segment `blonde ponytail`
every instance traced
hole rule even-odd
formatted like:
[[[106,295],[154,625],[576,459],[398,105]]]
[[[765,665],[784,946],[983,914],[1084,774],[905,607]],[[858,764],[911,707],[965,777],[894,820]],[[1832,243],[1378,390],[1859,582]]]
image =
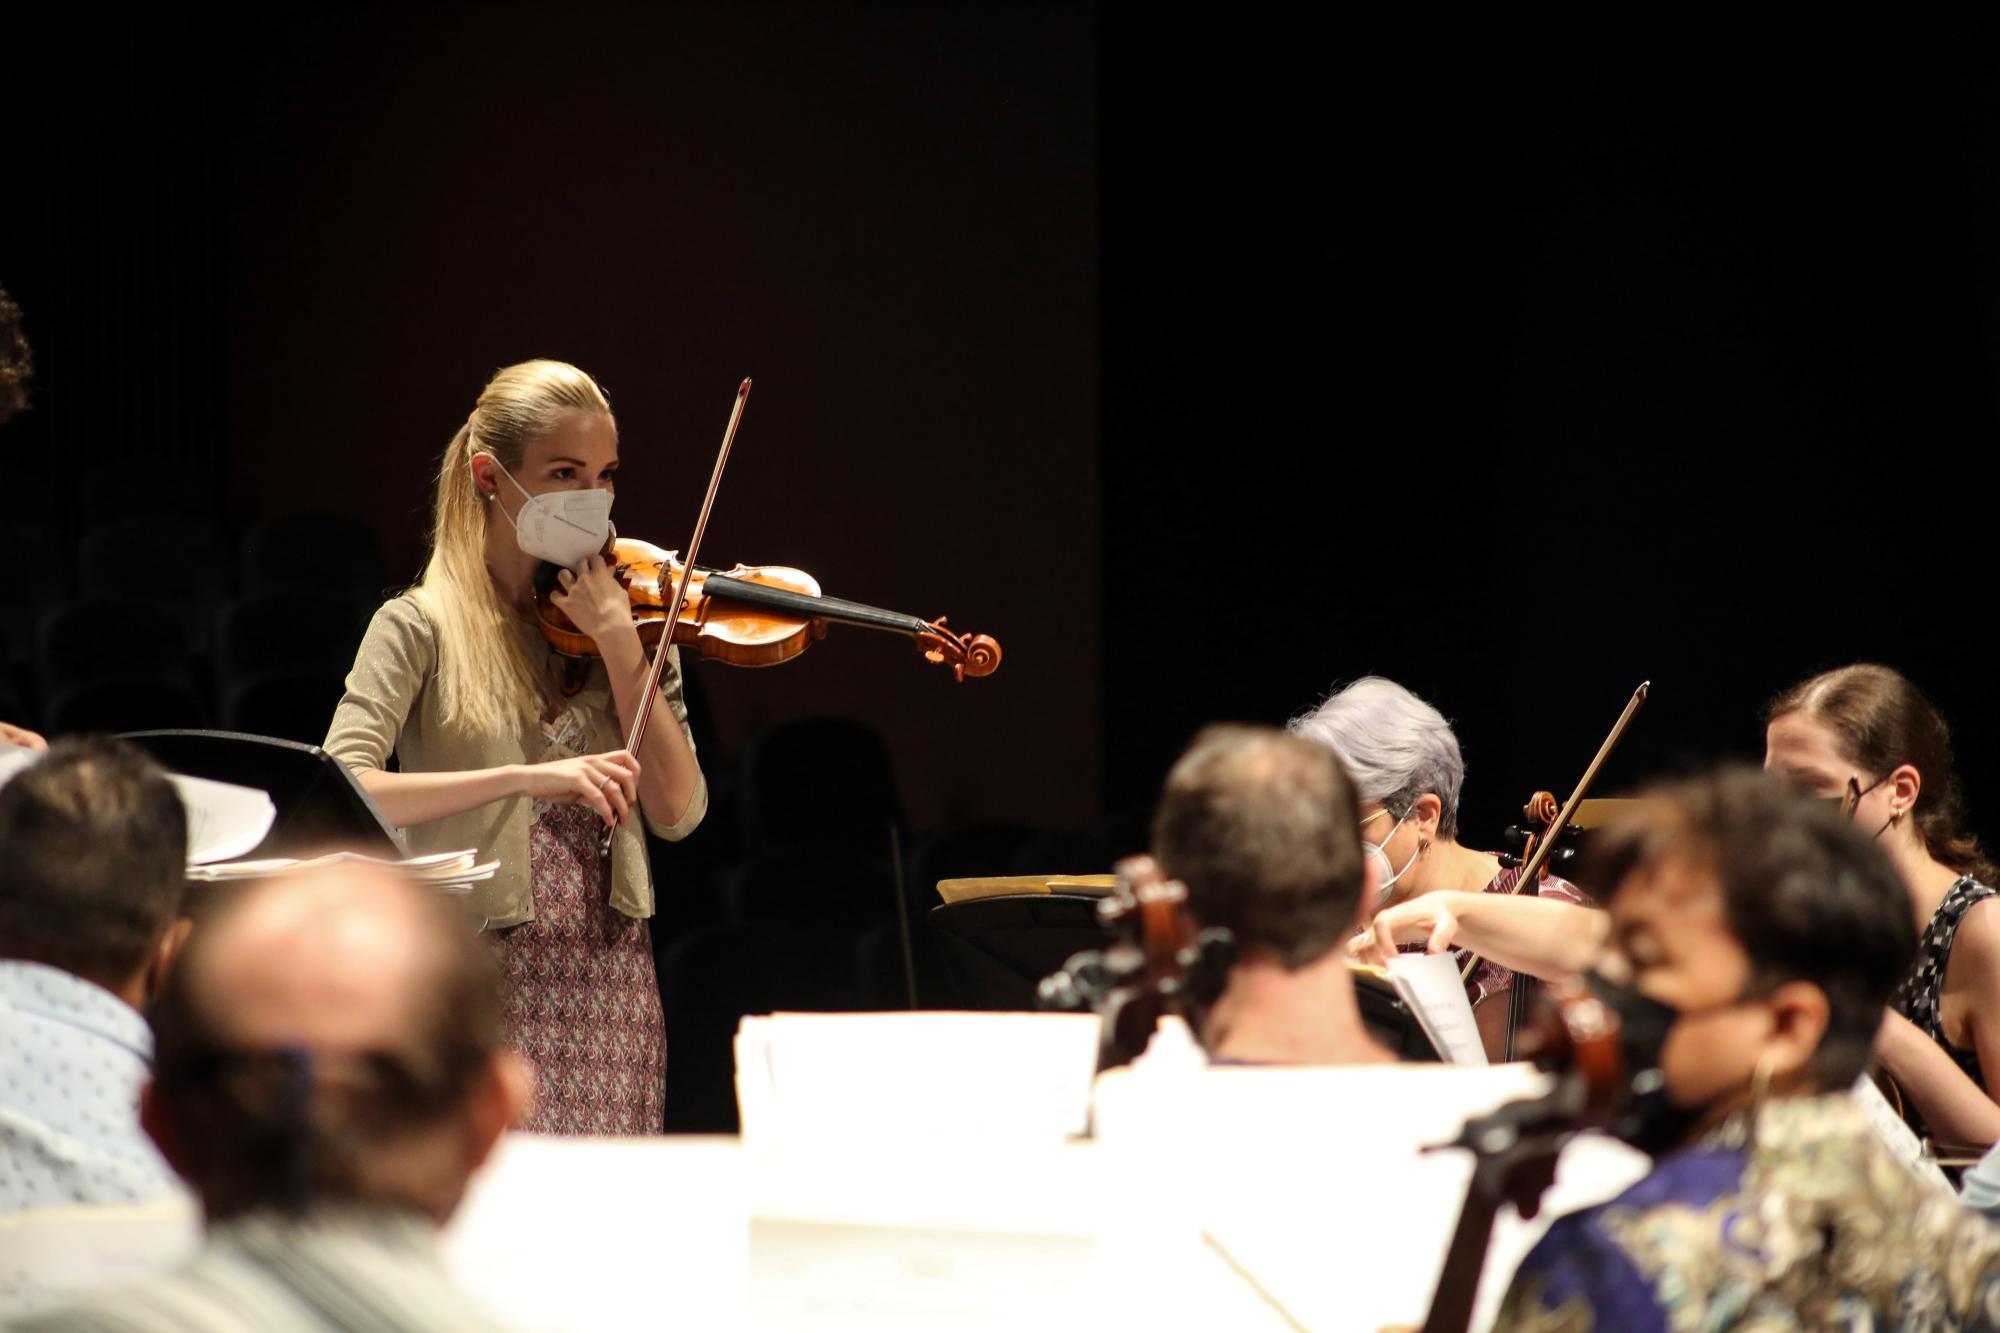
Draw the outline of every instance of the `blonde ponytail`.
[[[525,735],[545,707],[548,689],[542,654],[525,645],[510,611],[503,603],[485,562],[486,533],[492,506],[475,485],[470,464],[474,456],[487,453],[511,471],[518,472],[528,444],[575,411],[611,412],[608,400],[596,382],[574,365],[539,359],[508,367],[496,373],[444,451],[436,482],[431,554],[422,577],[410,594],[437,630],[438,658],[434,678],[441,718],[448,725],[486,733],[512,730]]]

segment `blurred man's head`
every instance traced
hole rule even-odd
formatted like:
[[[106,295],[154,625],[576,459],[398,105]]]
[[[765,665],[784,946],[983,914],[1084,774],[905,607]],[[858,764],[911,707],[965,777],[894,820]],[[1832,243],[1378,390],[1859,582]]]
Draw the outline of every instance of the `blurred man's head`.
[[[185,894],[186,820],[181,800],[161,768],[134,746],[111,738],[58,740],[45,756],[0,788],[0,957],[56,967],[107,988],[139,1008],[158,986],[180,933],[176,926]]]
[[[211,1222],[267,1207],[299,1214],[327,1204],[370,1204],[415,1210],[442,1222],[503,1130],[526,1112],[532,1082],[525,1063],[503,1047],[497,970],[490,951],[457,906],[388,872],[342,866],[278,879],[250,889],[202,926],[176,967],[154,1015],[158,1055],[142,1118],[168,1159],[200,1195]]]
[[[1330,748],[1266,727],[1218,726],[1205,729],[1169,773],[1153,827],[1153,850],[1165,873],[1187,885],[1189,910],[1204,926],[1225,927],[1234,936],[1240,957],[1272,957],[1289,970],[1307,966],[1340,946],[1357,927],[1366,880],[1354,790]]]
[[[1589,847],[1583,873],[1606,889],[1611,931],[1597,971],[1627,997],[1637,995],[1671,1019],[1658,1058],[1671,1102],[1683,1109],[1721,1114],[1753,1098],[1753,1089],[1804,1093],[1845,1088],[1865,1067],[1887,1003],[1909,970],[1917,942],[1906,889],[1884,850],[1828,807],[1768,775],[1744,768],[1657,788]]]

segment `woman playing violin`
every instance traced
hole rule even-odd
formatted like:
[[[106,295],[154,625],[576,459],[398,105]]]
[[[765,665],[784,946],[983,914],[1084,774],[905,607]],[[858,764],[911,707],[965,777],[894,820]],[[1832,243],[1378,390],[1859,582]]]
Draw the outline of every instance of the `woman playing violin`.
[[[538,359],[496,373],[445,451],[437,480],[432,550],[420,583],[375,613],[325,741],[420,853],[476,847],[501,863],[494,878],[474,891],[471,907],[488,918],[504,966],[509,1037],[537,1066],[539,1098],[531,1129],[561,1133],[650,1133],[663,1124],[665,1039],[646,922],[655,900],[640,824],[667,840],[687,836],[706,812],[707,792],[685,721],[677,659],[671,652],[660,689],[680,726],[650,728],[636,756],[620,746],[643,700],[648,664],[624,590],[599,556],[609,536],[609,507],[620,453],[616,425],[601,387],[573,365]],[[579,691],[563,693],[561,666],[536,629],[536,580],[545,563],[559,567],[552,599],[599,648]],[[605,827],[616,829],[608,860],[598,850]]]
[[[1374,910],[1449,890],[1512,896],[1520,871],[1502,867],[1497,855],[1468,848],[1458,841],[1458,813],[1464,765],[1459,743],[1445,718],[1435,708],[1399,684],[1378,676],[1359,679],[1290,723],[1292,733],[1325,744],[1336,752],[1354,781],[1360,802],[1364,854],[1376,864],[1381,895]],[[1467,984],[1489,1057],[1500,1058],[1509,1009],[1503,998],[1512,986],[1513,972],[1489,958],[1483,958]],[[1543,880],[1538,895],[1550,903],[1581,904],[1589,900],[1573,885],[1553,875]]]
[[[1924,695],[1901,674],[1883,665],[1857,664],[1822,673],[1781,694],[1766,710],[1766,766],[1812,794],[1839,804],[1862,833],[1880,844],[1900,873],[1921,938],[1915,967],[1897,992],[1878,1041],[1877,1056],[1901,1089],[1914,1121],[1942,1142],[1985,1147],[2000,1135],[2000,912],[1992,863],[1967,829],[1945,721]]]

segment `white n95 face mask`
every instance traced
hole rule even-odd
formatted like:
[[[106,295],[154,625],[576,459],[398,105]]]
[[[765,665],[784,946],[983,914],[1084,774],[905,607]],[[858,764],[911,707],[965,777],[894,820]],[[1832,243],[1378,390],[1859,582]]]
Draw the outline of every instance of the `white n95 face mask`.
[[[1361,846],[1364,859],[1377,867],[1377,896],[1375,905],[1377,909],[1387,904],[1392,895],[1393,887],[1421,855],[1423,848],[1421,844],[1399,870],[1393,866],[1385,850],[1386,845],[1408,818],[1407,814],[1398,818],[1387,836],[1378,844],[1363,839]],[[1363,826],[1390,813],[1385,810],[1361,822]]]
[[[609,537],[612,492],[604,488],[556,491],[537,496],[530,495],[496,459],[495,465],[526,498],[516,519],[511,519],[520,549],[532,556],[567,568],[574,567],[588,557],[602,551]]]

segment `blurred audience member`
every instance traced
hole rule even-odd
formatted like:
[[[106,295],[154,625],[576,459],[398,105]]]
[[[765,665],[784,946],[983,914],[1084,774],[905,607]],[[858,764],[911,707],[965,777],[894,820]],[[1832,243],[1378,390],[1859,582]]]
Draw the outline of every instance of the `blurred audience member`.
[[[28,1327],[56,1329],[485,1329],[494,1322],[450,1282],[436,1253],[435,1236],[503,1131],[528,1112],[532,1077],[518,1056],[502,1048],[497,965],[457,907],[385,872],[339,869],[270,880],[206,920],[171,976],[157,1009],[158,1057],[142,1110],[147,1130],[200,1197],[207,1224],[207,1244],[185,1268]]]
[[[140,1129],[137,1107],[154,1041],[143,1014],[188,926],[179,917],[185,888],[185,815],[177,793],[160,768],[136,748],[108,738],[62,741],[0,790],[0,1210],[133,1202],[178,1192],[173,1173]]]

